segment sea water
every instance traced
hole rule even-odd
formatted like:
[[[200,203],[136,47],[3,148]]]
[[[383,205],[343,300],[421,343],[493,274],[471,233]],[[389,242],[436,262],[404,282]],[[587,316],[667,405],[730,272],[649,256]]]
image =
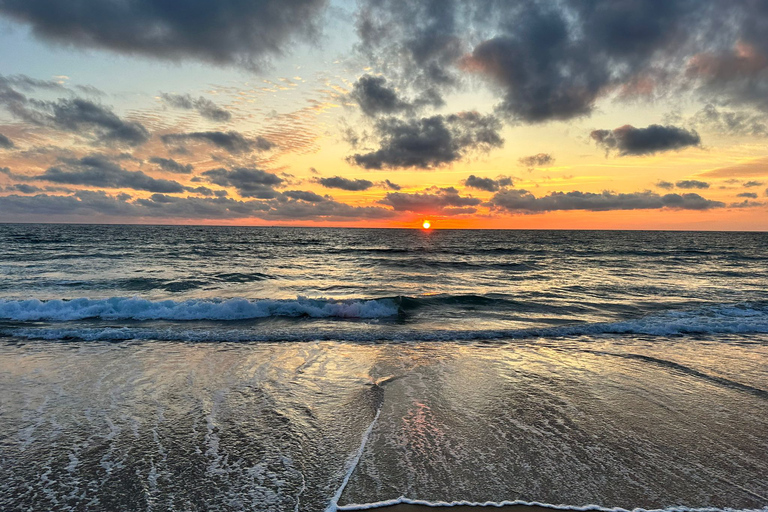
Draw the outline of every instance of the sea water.
[[[768,233],[405,230],[146,226],[1,225],[0,230],[0,510],[42,510],[239,510],[316,511],[359,508],[395,501],[444,502],[533,502],[574,507],[763,509],[768,503]]]

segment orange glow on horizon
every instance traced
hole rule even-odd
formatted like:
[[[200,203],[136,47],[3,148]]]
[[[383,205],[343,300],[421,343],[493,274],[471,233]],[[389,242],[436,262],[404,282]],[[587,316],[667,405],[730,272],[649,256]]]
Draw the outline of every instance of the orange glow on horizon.
[[[431,222],[428,220],[424,220],[422,224],[423,229],[428,230],[431,228]]]

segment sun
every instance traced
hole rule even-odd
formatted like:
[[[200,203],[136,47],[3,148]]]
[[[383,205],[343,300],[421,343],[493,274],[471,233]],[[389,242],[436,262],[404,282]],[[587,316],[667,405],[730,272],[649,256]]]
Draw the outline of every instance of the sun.
[[[427,230],[431,228],[431,222],[428,220],[424,220],[422,224],[423,229]]]

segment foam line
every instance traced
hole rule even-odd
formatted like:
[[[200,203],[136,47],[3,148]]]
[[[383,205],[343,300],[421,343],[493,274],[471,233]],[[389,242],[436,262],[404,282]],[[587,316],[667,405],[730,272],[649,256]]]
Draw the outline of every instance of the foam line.
[[[399,498],[364,504],[350,504],[336,507],[332,512],[339,512],[369,510],[401,504],[406,504],[440,508],[447,508],[461,506],[484,507],[491,508],[509,506],[532,506],[556,510],[583,512],[591,511],[608,512],[768,512],[768,506],[757,509],[737,509],[727,508],[723,509],[711,507],[700,508],[678,507],[670,507],[662,509],[650,509],[636,508],[631,510],[618,507],[609,508],[596,505],[575,506],[565,505],[560,505],[538,502],[528,502],[520,500],[495,502],[472,502],[468,501],[434,502],[411,499],[403,496]]]
[[[358,464],[362,456],[365,447],[381,412],[381,408],[379,407],[372,422],[368,427],[362,437],[361,443],[353,459],[347,462],[348,467],[347,472],[341,484],[331,499],[330,502],[324,512],[335,512],[342,509],[338,506],[338,502],[347,484]]]

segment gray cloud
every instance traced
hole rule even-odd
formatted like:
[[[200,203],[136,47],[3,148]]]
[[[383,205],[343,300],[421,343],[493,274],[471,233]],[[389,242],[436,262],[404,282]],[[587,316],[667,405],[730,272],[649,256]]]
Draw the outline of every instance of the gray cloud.
[[[501,187],[512,186],[512,179],[507,177],[502,177],[496,180],[489,178],[476,177],[475,175],[470,175],[464,182],[465,186],[490,192],[497,192]]]
[[[633,155],[644,155],[673,150],[679,150],[692,146],[699,146],[701,141],[697,131],[671,126],[654,125],[643,128],[636,128],[630,125],[626,125],[612,130],[593,130],[589,136],[599,145],[605,148],[606,152],[617,151],[620,156]]]
[[[230,170],[222,168],[218,168],[203,172],[201,176],[211,183],[224,187],[231,186],[236,188],[239,194],[243,197],[250,197],[262,199],[271,199],[279,196],[279,193],[272,188],[283,184],[283,179],[271,173],[259,169],[251,168],[237,168]]]
[[[446,116],[438,115],[417,119],[403,120],[391,117],[378,120],[376,124],[376,132],[380,139],[380,148],[372,152],[352,155],[349,159],[354,164],[369,169],[396,168],[412,168],[431,169],[459,160],[472,151],[486,151],[503,145],[503,140],[499,134],[501,124],[495,117],[478,114],[477,112],[465,112]]]
[[[543,167],[548,166],[553,164],[555,160],[551,154],[545,153],[538,153],[538,154],[522,157],[518,159],[519,164],[524,167],[528,168],[530,170],[537,167]]]
[[[319,31],[318,25],[326,5],[326,0],[221,0],[213,2],[197,2],[180,10],[177,5],[161,0],[150,0],[126,2],[104,2],[100,0],[82,0],[76,3],[61,3],[56,0],[4,0],[0,5],[0,14],[29,26],[34,35],[51,42],[90,48],[102,48],[130,55],[138,54],[167,60],[196,59],[218,64],[236,64],[252,68],[262,67],[272,56],[279,56],[297,39],[315,39]]]
[[[573,210],[607,211],[612,210],[658,209],[665,208],[673,209],[704,210],[725,207],[723,202],[708,200],[695,193],[660,195],[649,191],[630,193],[616,193],[608,191],[597,193],[574,191],[565,193],[561,192],[554,192],[542,197],[537,198],[531,192],[524,190],[507,189],[499,192],[490,200],[489,205],[494,207],[512,212],[527,212],[531,213],[552,211]]]
[[[5,135],[1,134],[0,135],[0,149],[11,149],[15,147],[14,143],[7,137]]]
[[[248,139],[238,132],[234,131],[220,132],[222,131],[207,131],[205,132],[194,132],[188,133],[168,134],[161,136],[161,140],[166,144],[183,144],[189,141],[203,141],[214,145],[232,154],[236,154],[254,151],[266,151],[273,148],[274,144],[262,137],[258,137],[254,139]]]
[[[299,200],[307,202],[314,203],[322,202],[327,200],[327,198],[310,191],[305,191],[294,190],[283,192],[283,195],[287,197],[292,199]]]
[[[388,189],[399,191],[402,187],[399,185],[394,183],[387,179],[383,183]]]
[[[5,188],[5,191],[15,191],[20,192],[25,194],[29,194],[38,193],[44,191],[42,188],[31,185],[24,183],[18,184],[11,185]]]
[[[82,98],[63,98],[53,101],[33,99],[21,93],[17,89],[29,90],[37,88],[56,89],[60,88],[46,82],[23,77],[0,77],[0,102],[14,117],[33,124],[92,137],[97,143],[108,144],[121,144],[136,146],[145,143],[150,137],[149,131],[140,123],[122,119],[107,107]]]
[[[383,77],[373,76],[367,74],[362,76],[354,83],[353,88],[350,94],[351,99],[357,102],[361,109],[366,115],[373,116],[381,114],[392,114],[413,108],[409,103],[400,99],[394,89],[386,85],[387,80]]]
[[[174,160],[160,157],[151,157],[148,162],[156,164],[162,169],[169,172],[180,174],[189,174],[193,171],[194,167],[190,164],[185,165],[178,162]]]
[[[612,96],[622,100],[692,91],[697,97],[721,106],[755,106],[768,112],[768,6],[756,0],[668,0],[661,2],[650,0],[579,0],[507,2],[485,2],[381,0],[360,0],[357,23],[361,52],[375,71],[382,72],[412,96],[426,90],[438,96],[464,86],[467,74],[479,76],[500,99],[496,110],[510,121],[531,123],[571,119],[592,114],[598,100]],[[734,118],[717,120],[725,129],[763,132],[764,124],[737,114]]]
[[[747,192],[743,192],[745,193],[741,193],[737,194],[737,197],[739,197],[757,199],[758,195],[757,193]]]
[[[747,181],[743,183],[744,188],[749,188],[756,187],[764,185],[764,182],[760,181]]]
[[[423,193],[413,193],[391,192],[386,194],[385,198],[379,201],[379,204],[391,206],[396,211],[408,211],[417,213],[450,215],[470,214],[478,211],[475,207],[481,204],[482,200],[471,197],[462,197],[454,187],[442,188],[434,187]]]
[[[768,128],[765,114],[740,111],[729,111],[718,109],[714,104],[707,104],[704,108],[699,111],[692,117],[691,122],[695,125],[715,132],[739,136],[743,135],[758,136],[764,136],[768,135]]]
[[[268,200],[238,200],[222,197],[180,197],[157,193],[146,199],[131,200],[128,194],[109,195],[103,191],[78,191],[71,195],[54,195],[40,194],[33,196],[12,195],[0,197],[0,218],[7,220],[29,219],[39,216],[96,220],[104,216],[126,220],[137,219],[224,219],[257,218],[268,220],[332,220],[382,219],[394,216],[393,210],[379,207],[355,207],[326,199],[316,203],[299,200],[287,200],[283,198]]]
[[[224,109],[218,106],[211,100],[203,97],[195,98],[188,94],[181,95],[179,94],[161,93],[160,96],[165,103],[176,108],[190,110],[197,110],[200,115],[205,118],[213,121],[224,122],[231,120],[231,113]]]
[[[674,188],[674,183],[666,181],[660,180],[655,185],[656,187],[661,188],[666,190],[670,190]]]
[[[153,178],[140,171],[128,171],[104,155],[95,154],[78,159],[62,159],[62,166],[49,168],[41,175],[37,175],[34,179],[56,183],[75,185],[83,185],[95,187],[124,188],[154,192],[173,193],[183,192],[184,188],[181,184],[175,181]]]
[[[326,188],[335,188],[350,191],[361,191],[369,189],[374,185],[372,181],[361,179],[349,179],[338,176],[334,177],[328,178],[320,178],[316,181]]]
[[[707,189],[710,187],[709,183],[697,180],[684,180],[676,182],[676,188],[687,189]]]

